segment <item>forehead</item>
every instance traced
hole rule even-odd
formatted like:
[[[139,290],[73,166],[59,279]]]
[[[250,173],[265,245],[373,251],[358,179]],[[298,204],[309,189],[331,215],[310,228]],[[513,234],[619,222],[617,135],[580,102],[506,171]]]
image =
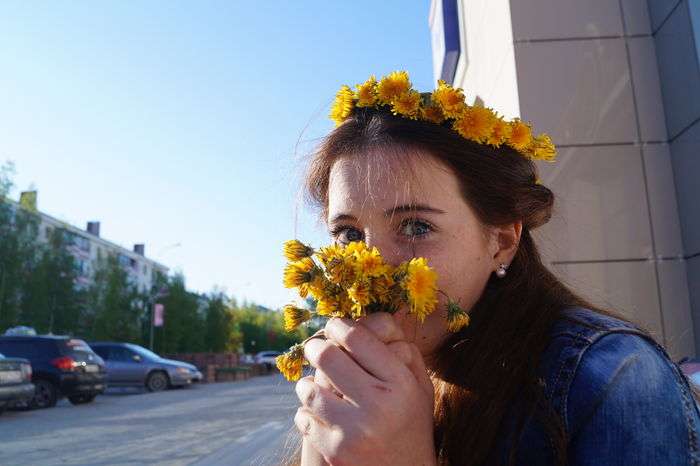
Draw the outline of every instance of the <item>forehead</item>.
[[[338,159],[331,168],[329,179],[328,204],[328,218],[343,213],[359,215],[361,211],[365,213],[378,209],[385,210],[399,206],[415,204],[425,204],[444,210],[452,210],[464,204],[460,191],[458,180],[451,170],[429,154],[415,151],[402,153],[376,151],[345,156]]]

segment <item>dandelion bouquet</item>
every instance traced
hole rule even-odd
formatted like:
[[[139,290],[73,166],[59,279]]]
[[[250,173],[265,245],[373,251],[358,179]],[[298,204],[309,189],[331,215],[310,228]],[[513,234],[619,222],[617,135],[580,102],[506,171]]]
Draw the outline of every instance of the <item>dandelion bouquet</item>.
[[[437,275],[424,258],[414,258],[395,267],[385,263],[377,247],[369,248],[362,242],[351,242],[347,246],[333,245],[315,250],[297,240],[289,240],[284,245],[284,254],[289,262],[284,271],[284,287],[296,289],[302,299],[311,296],[316,302],[316,308],[314,312],[290,304],[284,307],[285,330],[292,331],[315,315],[330,317],[341,317],[357,319],[374,312],[396,313],[405,304],[408,308],[408,312],[421,322],[436,309],[437,301]],[[298,380],[301,376],[304,363],[302,343],[293,346],[288,352],[278,357],[276,361],[278,369],[290,381]],[[469,324],[468,315],[456,303],[449,301],[447,308],[448,329],[456,331]]]

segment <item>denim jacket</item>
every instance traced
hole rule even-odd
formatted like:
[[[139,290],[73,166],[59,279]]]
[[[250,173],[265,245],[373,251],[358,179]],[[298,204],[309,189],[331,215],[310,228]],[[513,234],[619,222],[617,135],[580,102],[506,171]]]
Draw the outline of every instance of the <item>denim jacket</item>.
[[[658,466],[700,465],[700,414],[693,398],[686,378],[661,347],[631,324],[582,308],[564,310],[565,318],[556,323],[551,333],[550,342],[540,359],[539,373],[546,398],[563,424],[567,441],[568,464],[574,466],[586,465],[607,466],[615,465]],[[534,417],[527,421],[518,445],[515,465],[555,465],[553,443],[543,428]],[[501,459],[494,463],[506,464],[512,441],[507,440],[513,432],[514,422],[505,421],[499,449],[494,454]]]

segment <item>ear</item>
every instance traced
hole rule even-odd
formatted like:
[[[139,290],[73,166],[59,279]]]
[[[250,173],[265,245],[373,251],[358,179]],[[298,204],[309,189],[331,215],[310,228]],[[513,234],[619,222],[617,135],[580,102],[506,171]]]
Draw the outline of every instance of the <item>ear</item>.
[[[490,250],[494,266],[494,270],[501,264],[509,265],[512,261],[518,247],[522,231],[522,220],[514,223],[501,226],[492,227],[491,233]]]

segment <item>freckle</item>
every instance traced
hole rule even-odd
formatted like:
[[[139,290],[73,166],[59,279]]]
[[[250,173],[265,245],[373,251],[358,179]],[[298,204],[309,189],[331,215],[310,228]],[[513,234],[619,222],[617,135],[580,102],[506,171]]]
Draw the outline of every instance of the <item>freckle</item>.
[[[387,387],[379,385],[373,385],[373,387],[379,390],[386,392],[391,392],[391,389]]]

